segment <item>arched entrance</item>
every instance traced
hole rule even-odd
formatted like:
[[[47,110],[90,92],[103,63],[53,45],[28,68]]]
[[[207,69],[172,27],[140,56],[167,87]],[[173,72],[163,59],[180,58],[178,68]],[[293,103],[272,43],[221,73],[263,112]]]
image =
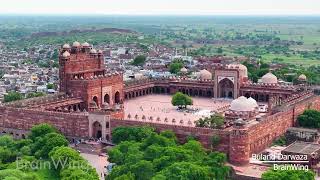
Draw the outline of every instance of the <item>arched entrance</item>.
[[[234,98],[234,85],[232,81],[230,79],[226,78],[222,80],[218,83],[218,94],[220,98]]]
[[[95,97],[94,95],[93,100],[96,104],[98,107],[98,99],[96,95]]]
[[[93,124],[92,129],[93,127],[93,132],[92,130],[93,133],[93,137],[95,138],[99,138],[97,139],[102,138],[102,128],[101,124],[97,121],[96,120]]]
[[[115,103],[118,104],[120,103],[120,93],[117,91],[115,94]]]
[[[104,97],[104,103],[106,103],[110,104],[110,97],[107,93]]]

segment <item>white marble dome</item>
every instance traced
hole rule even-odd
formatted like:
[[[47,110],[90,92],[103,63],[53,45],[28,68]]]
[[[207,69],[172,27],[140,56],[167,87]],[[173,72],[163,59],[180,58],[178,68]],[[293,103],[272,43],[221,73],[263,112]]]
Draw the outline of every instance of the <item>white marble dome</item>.
[[[64,57],[69,57],[70,55],[71,54],[67,51],[66,51],[61,55]]]
[[[187,73],[189,71],[184,67],[180,69],[180,72],[183,73]]]
[[[212,73],[211,73],[208,71],[204,69],[200,71],[200,79],[204,79],[211,80],[212,78]]]
[[[91,45],[87,42],[86,42],[82,44],[82,46],[87,47],[89,47]]]
[[[64,44],[63,47],[63,49],[69,49],[70,47],[70,45],[68,44]]]
[[[80,45],[81,44],[77,41],[73,42],[72,46],[75,47],[79,47]]]
[[[95,54],[96,53],[98,52],[94,49],[91,49],[90,52],[91,53]]]
[[[267,84],[277,84],[278,82],[278,81],[277,77],[273,74],[269,72],[270,73],[265,74],[261,79],[261,82]]]
[[[253,107],[258,107],[258,104],[256,100],[251,97],[249,97],[248,99],[248,103],[249,101],[250,103]]]
[[[257,104],[255,100],[253,99],[247,99],[246,97],[242,96],[236,99],[231,102],[230,110],[235,111],[243,112],[244,111],[251,111],[255,110],[255,109],[257,106]]]
[[[306,81],[307,79],[306,75],[302,74],[298,77],[299,82],[300,81]]]

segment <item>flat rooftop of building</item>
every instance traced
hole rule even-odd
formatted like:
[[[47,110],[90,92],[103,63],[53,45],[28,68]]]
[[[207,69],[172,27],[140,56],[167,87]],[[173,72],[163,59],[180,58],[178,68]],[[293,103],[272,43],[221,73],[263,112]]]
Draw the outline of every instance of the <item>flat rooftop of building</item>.
[[[297,127],[292,127],[288,128],[288,131],[294,131],[303,132],[318,133],[318,130],[316,129],[303,128]]]
[[[161,120],[157,123],[172,124],[172,119],[176,120],[176,124],[187,125],[190,120],[193,124],[188,126],[194,126],[193,122],[199,119],[209,115],[215,111],[217,111],[222,108],[229,106],[232,100],[230,99],[219,99],[196,97],[192,97],[193,101],[193,105],[188,107],[189,110],[185,111],[179,110],[171,104],[171,100],[172,96],[168,95],[156,95],[155,94],[151,95],[143,96],[132,99],[127,100],[124,102],[125,112],[125,119],[128,119],[128,115],[130,114],[132,120],[137,120],[142,121],[141,117],[145,116],[147,122],[151,116],[155,123],[157,118]],[[135,119],[136,114],[140,118]],[[179,122],[183,119],[183,123]],[[166,117],[168,121],[165,122]]]
[[[294,142],[282,151],[283,152],[293,153],[298,154],[302,154],[311,155],[312,153],[319,152],[320,150],[320,144],[309,143],[305,142]]]

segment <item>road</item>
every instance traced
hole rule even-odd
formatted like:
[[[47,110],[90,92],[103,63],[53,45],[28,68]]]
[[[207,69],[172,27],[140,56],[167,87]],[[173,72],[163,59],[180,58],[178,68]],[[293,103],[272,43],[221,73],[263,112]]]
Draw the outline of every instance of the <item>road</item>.
[[[90,164],[95,168],[96,168],[96,170],[101,180],[104,180],[104,166],[108,165],[109,162],[107,161],[107,157],[102,157],[97,155],[84,153],[80,153],[82,157],[89,161]]]

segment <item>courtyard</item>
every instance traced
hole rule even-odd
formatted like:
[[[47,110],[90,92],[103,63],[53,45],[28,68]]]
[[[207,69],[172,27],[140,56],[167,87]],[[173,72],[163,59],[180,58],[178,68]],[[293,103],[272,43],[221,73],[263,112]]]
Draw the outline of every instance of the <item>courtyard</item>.
[[[217,112],[223,111],[224,109],[228,108],[232,100],[230,99],[218,99],[198,97],[192,97],[193,101],[193,106],[188,106],[187,110],[180,110],[176,107],[171,104],[172,95],[157,95],[153,94],[151,95],[143,96],[128,100],[125,101],[125,119],[154,122],[168,124],[177,124],[185,126],[194,126],[194,122],[200,118],[206,117]]]

